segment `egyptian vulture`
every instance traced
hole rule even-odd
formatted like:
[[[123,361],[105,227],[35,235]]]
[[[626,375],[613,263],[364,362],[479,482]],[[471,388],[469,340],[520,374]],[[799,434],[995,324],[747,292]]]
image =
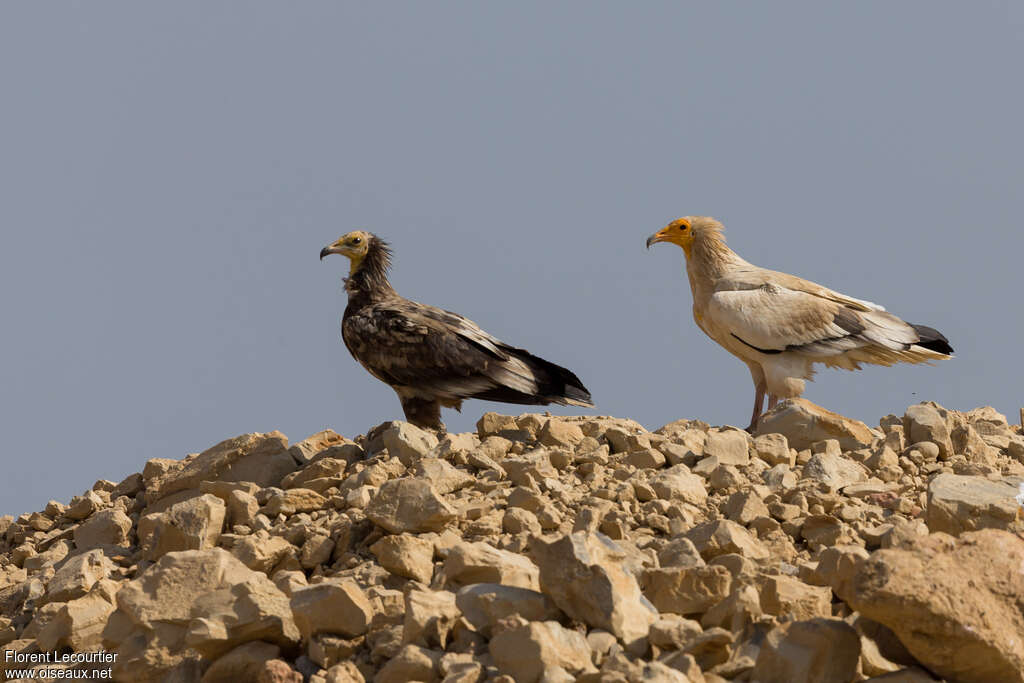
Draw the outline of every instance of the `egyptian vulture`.
[[[348,299],[341,326],[343,340],[350,353],[370,374],[395,389],[407,420],[420,427],[443,430],[440,414],[441,406],[460,409],[463,399],[472,398],[517,404],[536,405],[556,404],[592,407],[590,393],[573,372],[523,350],[509,345],[486,333],[474,322],[452,312],[414,302],[399,295],[387,280],[391,251],[387,243],[372,233],[354,230],[321,250],[320,259],[330,254],[342,254],[351,261],[349,277],[344,281]]]
[[[859,370],[861,362],[889,366],[897,362],[920,363],[949,358],[953,351],[946,338],[934,328],[906,323],[875,303],[849,297],[799,277],[758,267],[742,259],[726,245],[722,224],[712,217],[690,216],[677,219],[647,239],[647,246],[666,241],[683,247],[693,300],[693,313],[696,323],[709,337],[748,365],[755,387],[755,402],[749,432],[756,428],[767,391],[771,410],[781,398],[794,398],[804,393],[805,381],[813,378],[813,363],[850,370]]]

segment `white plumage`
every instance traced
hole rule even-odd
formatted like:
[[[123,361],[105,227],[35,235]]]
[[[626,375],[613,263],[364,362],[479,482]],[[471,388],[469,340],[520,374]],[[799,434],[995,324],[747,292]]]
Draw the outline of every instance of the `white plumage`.
[[[908,324],[876,304],[841,294],[812,282],[788,274],[760,268],[744,260],[726,246],[721,223],[710,217],[691,216],[677,219],[649,238],[646,244],[669,241],[683,247],[693,299],[693,316],[701,330],[748,366],[755,386],[755,403],[749,430],[757,425],[766,391],[771,409],[780,398],[792,398],[803,394],[806,380],[813,378],[815,363],[851,370],[859,369],[862,362],[888,366],[897,362],[920,363],[949,358],[953,350],[942,334],[926,326]]]

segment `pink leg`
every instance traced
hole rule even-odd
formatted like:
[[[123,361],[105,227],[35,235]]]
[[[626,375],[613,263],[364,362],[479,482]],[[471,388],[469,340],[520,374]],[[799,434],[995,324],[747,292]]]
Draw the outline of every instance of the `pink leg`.
[[[755,430],[761,414],[765,395],[765,387],[764,383],[757,383],[755,386],[755,401],[750,425],[745,430],[752,433]]]

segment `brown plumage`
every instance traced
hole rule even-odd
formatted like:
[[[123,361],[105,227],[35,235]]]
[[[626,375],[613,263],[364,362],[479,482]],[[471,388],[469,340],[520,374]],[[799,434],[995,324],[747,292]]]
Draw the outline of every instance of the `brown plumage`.
[[[344,285],[349,298],[342,322],[342,337],[349,351],[372,375],[395,389],[408,421],[424,428],[444,429],[439,413],[442,406],[460,409],[463,400],[473,398],[524,405],[560,404],[592,407],[590,394],[573,372],[498,340],[463,316],[401,297],[392,287],[387,278],[391,252],[387,244],[372,233],[357,231],[348,233],[321,251],[320,259],[329,254],[343,254],[351,260],[350,274]]]
[[[721,222],[709,217],[689,216],[675,220],[647,240],[647,246],[659,242],[670,242],[683,247],[693,300],[693,314],[698,326],[711,338],[748,365],[755,385],[755,404],[749,430],[756,428],[766,391],[769,395],[769,409],[781,398],[795,398],[803,393],[805,384],[814,374],[813,363],[850,370],[859,369],[861,362],[888,366],[897,362],[920,363],[949,358],[953,351],[945,336],[930,327],[909,324],[874,303],[849,297],[799,277],[758,267],[742,259],[726,245]]]

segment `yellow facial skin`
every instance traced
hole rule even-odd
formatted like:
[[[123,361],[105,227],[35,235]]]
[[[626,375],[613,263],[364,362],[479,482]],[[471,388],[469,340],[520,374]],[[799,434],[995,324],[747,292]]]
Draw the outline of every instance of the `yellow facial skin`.
[[[669,242],[680,246],[684,251],[687,257],[691,255],[691,250],[694,238],[694,233],[690,216],[674,220],[658,232],[650,236],[647,240],[647,246],[648,248],[653,244],[661,242]]]
[[[320,253],[320,260],[330,254],[341,254],[350,259],[350,274],[355,272],[367,254],[370,237],[370,234],[364,231],[353,231],[344,235],[335,242],[322,249]]]

